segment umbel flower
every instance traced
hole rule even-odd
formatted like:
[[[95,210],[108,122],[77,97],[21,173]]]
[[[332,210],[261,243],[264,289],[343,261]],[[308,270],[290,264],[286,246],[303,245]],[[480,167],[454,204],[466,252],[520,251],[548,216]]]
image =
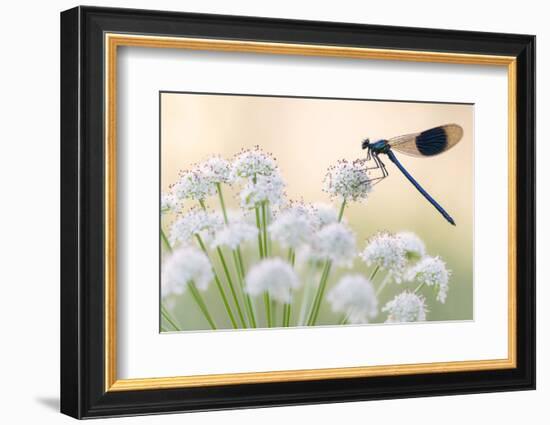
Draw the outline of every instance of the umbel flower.
[[[277,172],[268,176],[258,175],[255,182],[250,180],[240,193],[241,203],[241,207],[250,209],[253,208],[258,204],[265,202],[269,202],[273,206],[280,205],[284,200],[284,191],[285,185],[283,180]]]
[[[233,250],[237,248],[239,245],[249,241],[256,237],[258,232],[257,227],[241,220],[237,221],[232,221],[221,229],[217,231],[211,244],[213,248],[224,246],[228,247]]]
[[[412,292],[404,291],[396,296],[383,307],[382,311],[388,313],[387,323],[412,322],[421,321],[425,321],[427,312],[424,299],[423,297]]]
[[[183,244],[186,243],[196,235],[198,235],[208,240],[212,238],[217,230],[221,228],[223,224],[220,217],[198,208],[193,208],[186,214],[174,222],[171,228],[170,235],[170,243],[173,244],[179,243]]]
[[[250,295],[255,296],[267,292],[273,300],[283,303],[290,303],[292,290],[299,287],[300,282],[296,273],[289,263],[279,258],[272,258],[263,260],[252,267],[246,277],[246,290]]]
[[[415,234],[411,232],[400,232],[396,234],[397,238],[401,239],[402,245],[408,260],[414,261],[423,258],[426,254],[426,248],[424,242]]]
[[[180,176],[176,184],[174,185],[173,190],[177,198],[182,200],[185,199],[189,199],[197,201],[201,201],[214,194],[215,192],[215,186],[213,182],[199,167],[196,167],[191,170],[181,172]]]
[[[175,211],[177,207],[177,201],[173,195],[174,194],[168,193],[164,193],[161,197],[161,213],[166,213]]]
[[[234,157],[232,171],[232,178],[235,179],[243,178],[248,179],[252,179],[261,176],[270,176],[277,171],[277,165],[273,157],[269,154],[262,151],[258,146],[256,146],[252,149],[243,150]]]
[[[344,223],[333,223],[324,227],[318,231],[312,243],[313,247],[312,253],[313,257],[330,260],[335,264],[342,266],[351,266],[355,257],[356,239],[354,233]]]
[[[177,295],[184,293],[189,283],[193,282],[198,289],[205,291],[208,287],[213,278],[213,273],[211,264],[205,254],[193,247],[186,246],[177,249],[170,255],[164,263],[162,269],[162,296]]]
[[[269,231],[273,239],[280,243],[282,247],[295,249],[310,242],[313,235],[313,227],[309,218],[306,212],[296,208],[291,208],[281,212],[269,227]]]
[[[310,213],[314,222],[319,229],[329,224],[338,222],[338,213],[334,206],[330,204],[322,203],[313,203],[310,209]]]
[[[408,280],[429,286],[434,286],[439,290],[436,299],[441,303],[445,303],[449,286],[449,279],[451,272],[447,268],[445,262],[438,257],[434,257],[426,256],[410,269],[408,276]]]
[[[331,305],[333,312],[342,313],[346,315],[346,321],[353,324],[368,323],[370,319],[376,318],[378,311],[378,302],[373,285],[368,279],[359,274],[343,276],[338,283],[328,294],[327,299]]]
[[[402,238],[386,232],[380,232],[369,239],[365,248],[359,255],[362,260],[369,266],[375,266],[387,271],[394,279],[397,283],[401,282],[407,266],[407,259],[405,247]]]
[[[366,162],[363,160],[356,160],[352,162],[345,160],[340,160],[337,164],[329,168],[324,181],[324,191],[328,193],[331,197],[349,201],[358,201],[365,200],[372,188],[368,173]]]
[[[226,160],[219,156],[212,156],[209,158],[200,164],[199,164],[198,168],[207,180],[214,184],[219,183],[231,183],[231,175],[232,167],[230,162]]]

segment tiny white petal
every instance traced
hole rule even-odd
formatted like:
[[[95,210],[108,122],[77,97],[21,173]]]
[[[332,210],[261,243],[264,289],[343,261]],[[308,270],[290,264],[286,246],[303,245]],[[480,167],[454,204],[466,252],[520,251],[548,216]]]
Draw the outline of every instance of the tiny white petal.
[[[231,221],[221,229],[217,231],[211,245],[214,248],[221,246],[226,246],[233,250],[237,248],[239,245],[251,240],[257,236],[258,228],[244,221],[238,220],[240,221]]]
[[[426,248],[424,242],[415,234],[411,232],[400,232],[396,234],[396,237],[401,239],[403,246],[406,255],[409,260],[416,260],[420,259],[426,255]]]
[[[315,217],[319,227],[323,227],[329,224],[338,222],[338,212],[333,205],[324,203],[313,203],[311,210],[311,215]]]
[[[203,200],[215,193],[215,186],[211,179],[196,166],[194,169],[182,172],[176,184],[174,185],[173,190],[177,198],[182,200],[185,199],[189,199],[199,201]]]
[[[425,321],[427,311],[424,298],[412,292],[404,291],[396,296],[383,307],[381,311],[388,312],[388,317],[386,321],[388,323],[410,322]]]
[[[428,286],[436,286],[438,289],[437,300],[441,303],[445,303],[449,286],[449,280],[451,273],[451,271],[447,269],[445,262],[438,257],[434,257],[426,256],[410,269],[407,277],[409,281],[413,281],[419,284],[424,284]]]
[[[184,293],[189,283],[193,282],[198,289],[205,291],[213,278],[213,273],[211,264],[205,254],[195,248],[189,247],[183,247],[175,250],[166,260],[162,266],[162,271],[161,288],[162,296],[165,297],[173,294],[176,295]]]
[[[378,302],[374,288],[371,282],[366,278],[361,275],[348,275],[341,278],[335,287],[328,293],[327,298],[334,312],[345,314],[347,322],[354,324],[367,323],[372,319],[376,317],[378,313]]]
[[[311,255],[312,259],[327,259],[340,266],[351,266],[355,257],[356,241],[354,233],[344,223],[333,223],[324,227],[317,232],[312,242],[312,250]]]
[[[313,227],[307,215],[296,209],[288,209],[282,211],[275,220],[269,227],[269,232],[273,239],[280,243],[283,247],[295,249],[309,242],[313,235]]]
[[[208,180],[213,183],[231,183],[231,178],[232,166],[230,162],[218,156],[212,156],[198,166],[199,169]]]
[[[366,199],[372,187],[365,160],[358,160],[351,162],[344,160],[339,160],[336,165],[330,167],[325,177],[324,184],[324,190],[332,197],[344,200],[353,201],[360,201]]]
[[[193,209],[173,223],[170,232],[170,242],[174,245],[181,242],[183,244],[189,242],[194,236],[199,235],[207,240],[211,239],[216,231],[222,227],[222,222],[219,216],[207,212],[201,209]]]
[[[241,205],[244,208],[254,208],[258,203],[269,202],[271,206],[276,206],[282,203],[284,199],[284,193],[285,183],[279,174],[277,173],[267,176],[258,175],[255,181],[249,180],[247,184],[240,193]]]
[[[177,201],[173,194],[171,193],[163,193],[161,197],[161,214],[162,214],[175,211],[177,208]]]
[[[275,161],[270,154],[264,152],[257,146],[253,149],[247,149],[242,151],[236,155],[233,161],[231,174],[233,179],[252,179],[259,176],[270,176],[277,171],[277,166]]]
[[[289,263],[279,258],[269,258],[261,261],[253,266],[248,273],[246,277],[246,291],[253,296],[257,296],[266,292],[276,301],[283,303],[290,303],[292,296],[292,291],[300,286],[300,282],[296,273]]]
[[[386,232],[380,232],[369,239],[365,249],[359,255],[368,266],[376,266],[384,270],[388,271],[397,283],[401,282],[405,273],[407,265],[407,260],[405,248],[402,240],[394,235]]]

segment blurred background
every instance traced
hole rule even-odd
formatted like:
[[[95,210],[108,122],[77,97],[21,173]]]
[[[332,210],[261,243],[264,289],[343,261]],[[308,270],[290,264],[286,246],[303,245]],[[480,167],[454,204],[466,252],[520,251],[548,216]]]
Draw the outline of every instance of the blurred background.
[[[177,93],[161,93],[161,189],[164,193],[177,180],[178,172],[216,153],[229,160],[240,150],[258,145],[276,158],[287,185],[286,192],[289,199],[311,202],[332,202],[322,190],[322,183],[328,167],[340,159],[354,160],[365,156],[360,143],[367,137],[372,141],[420,131],[447,123],[456,123],[464,128],[464,138],[453,149],[438,156],[429,158],[416,158],[395,152],[400,161],[419,182],[455,219],[456,227],[449,225],[440,215],[415,189],[389,160],[384,160],[390,175],[376,186],[366,202],[348,204],[344,216],[357,235],[358,250],[362,250],[368,237],[381,230],[414,232],[425,242],[428,254],[441,256],[452,271],[448,300],[445,304],[435,303],[435,293],[429,288],[422,289],[429,306],[428,321],[473,320],[473,113],[474,105],[357,100],[290,98]],[[190,297],[179,297],[172,311],[186,329],[203,329],[205,324]],[[341,269],[330,274],[329,289],[341,274],[353,272],[368,273],[362,261],[355,261],[353,269]],[[380,298],[381,306],[406,287],[393,284],[386,287]],[[320,314],[320,324],[338,321],[325,303]],[[236,192],[226,188],[225,195],[228,208],[237,208]],[[205,297],[208,302],[217,303],[215,290],[211,287]],[[224,316],[221,310],[215,317],[223,323]],[[168,230],[169,218],[162,226]],[[218,208],[214,198],[210,205]]]

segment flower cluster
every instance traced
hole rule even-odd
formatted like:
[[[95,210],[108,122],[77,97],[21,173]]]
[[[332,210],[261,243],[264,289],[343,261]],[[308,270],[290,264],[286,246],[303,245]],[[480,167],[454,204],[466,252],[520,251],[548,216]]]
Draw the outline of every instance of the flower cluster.
[[[328,260],[337,265],[348,267],[352,265],[355,255],[356,243],[356,239],[355,235],[348,226],[343,223],[336,222],[325,226],[318,231],[312,243],[312,257]]]
[[[241,207],[250,209],[255,207],[256,205],[268,202],[273,206],[280,205],[284,200],[284,193],[285,183],[278,173],[269,176],[259,175],[253,180],[249,180],[240,193],[241,203]]]
[[[362,260],[369,266],[375,266],[387,271],[394,279],[398,284],[402,281],[407,265],[407,260],[405,248],[403,241],[399,236],[386,232],[380,232],[369,239],[365,248],[359,255]]]
[[[277,309],[282,310],[282,326],[327,324],[321,312],[327,306],[340,316],[340,323],[356,324],[385,321],[389,323],[424,321],[427,314],[426,287],[436,288],[436,301],[445,303],[449,290],[450,272],[442,259],[429,255],[422,239],[412,232],[379,232],[370,237],[362,251],[357,253],[356,235],[343,214],[351,201],[364,201],[372,189],[366,162],[341,160],[329,169],[324,181],[324,190],[339,204],[294,202],[286,200],[285,183],[274,157],[257,147],[239,152],[230,162],[219,156],[212,156],[181,173],[177,181],[161,199],[162,225],[171,225],[168,238],[161,227],[163,318],[173,328],[178,327],[165,306],[173,306],[176,297],[189,292],[212,329],[216,329],[221,315],[210,314],[209,308],[222,306],[232,327],[276,326]],[[358,256],[366,266],[368,274],[353,273],[341,276],[342,268],[353,266]],[[227,209],[223,193],[227,185],[239,203],[237,211]],[[381,294],[387,284],[399,284],[402,290],[389,301]],[[210,281],[215,281],[212,291],[216,291],[216,295],[209,291]],[[208,295],[202,298],[201,292],[208,290]],[[214,203],[220,209],[211,209]]]
[[[349,200],[358,201],[366,199],[372,188],[371,181],[368,174],[366,161],[362,160],[356,160],[352,162],[345,160],[341,160],[335,165],[330,167],[325,177],[324,185],[324,189],[331,197],[343,200]]]
[[[170,241],[172,245],[188,243],[194,236],[198,235],[207,240],[212,239],[216,233],[216,231],[222,228],[223,223],[219,216],[198,208],[193,208],[186,214],[175,221],[172,225],[170,233]]]
[[[422,321],[426,321],[426,309],[425,300],[423,297],[412,292],[405,291],[397,295],[382,308],[382,311],[388,313],[387,323],[411,322]]]
[[[327,299],[331,305],[333,311],[339,313],[343,313],[347,322],[354,324],[367,323],[372,319],[376,317],[378,313],[378,302],[374,288],[371,282],[366,278],[361,275],[348,275],[341,278],[335,287],[328,294]]]
[[[270,233],[273,239],[280,243],[282,247],[296,249],[309,243],[313,236],[314,228],[308,215],[302,209],[296,208],[290,208],[281,212],[269,227]]]
[[[278,168],[274,158],[269,154],[262,151],[259,146],[255,146],[254,149],[246,149],[237,154],[233,160],[232,175],[233,179],[254,179],[260,176],[270,176],[277,172]]]
[[[245,243],[255,238],[258,233],[258,229],[254,226],[242,220],[235,221],[233,219],[216,233],[211,244],[213,248],[224,246],[234,250],[240,245]]]
[[[408,280],[429,286],[433,286],[438,289],[437,300],[441,303],[445,303],[449,287],[449,278],[451,273],[447,268],[445,263],[438,257],[433,257],[427,256],[422,259],[414,266],[410,270],[408,274]]]
[[[286,262],[278,258],[264,260],[256,264],[249,272],[246,279],[246,288],[247,292],[254,296],[262,294],[266,292],[275,300],[282,303],[290,303],[292,290],[296,289],[300,286],[300,281],[294,269]]]
[[[213,272],[209,261],[205,254],[195,248],[187,247],[182,247],[172,253],[163,264],[162,279],[162,295],[165,297],[173,294],[178,295],[183,294],[191,282],[201,291],[206,291],[213,278]]]

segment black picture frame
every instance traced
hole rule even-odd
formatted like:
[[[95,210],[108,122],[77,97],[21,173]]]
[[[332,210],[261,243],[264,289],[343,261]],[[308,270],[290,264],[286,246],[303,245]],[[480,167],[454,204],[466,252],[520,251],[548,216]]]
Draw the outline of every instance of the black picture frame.
[[[306,404],[535,389],[535,37],[530,35],[504,34],[260,18],[90,7],[78,7],[61,12],[61,412],[76,418],[81,418]],[[113,392],[105,392],[104,291],[104,179],[105,173],[103,137],[104,133],[104,36],[106,32],[131,33],[287,43],[302,43],[322,45],[512,56],[517,58],[517,336],[517,367],[512,369],[288,382]]]

